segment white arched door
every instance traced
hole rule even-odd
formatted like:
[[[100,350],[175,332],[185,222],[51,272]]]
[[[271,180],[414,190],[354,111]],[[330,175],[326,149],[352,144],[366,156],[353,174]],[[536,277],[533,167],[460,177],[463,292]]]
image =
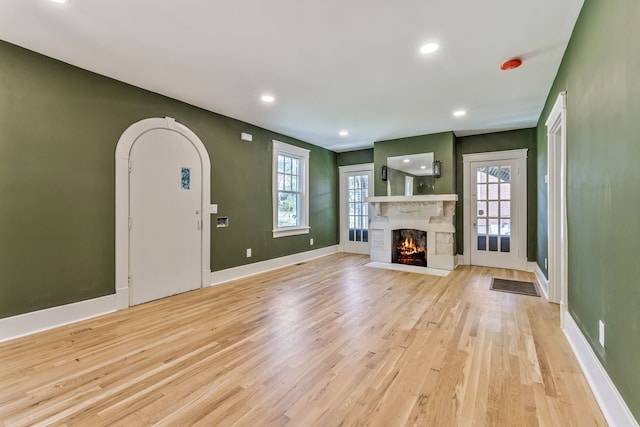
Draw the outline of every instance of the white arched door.
[[[204,284],[208,274],[209,248],[209,158],[200,140],[185,127],[168,118],[164,119],[148,119],[137,123],[128,129],[119,142],[117,151],[116,262],[116,280],[121,282],[126,261],[126,278],[129,295],[129,304],[134,305],[199,288]],[[118,166],[119,152],[127,159],[126,188],[123,184],[125,176]],[[123,215],[126,215],[126,230],[123,230]]]
[[[195,289],[201,287],[201,251],[202,194],[201,190],[202,168],[198,152],[188,139],[180,134],[168,129],[154,129],[140,136],[133,145],[130,157],[130,267],[131,301],[134,305]]]

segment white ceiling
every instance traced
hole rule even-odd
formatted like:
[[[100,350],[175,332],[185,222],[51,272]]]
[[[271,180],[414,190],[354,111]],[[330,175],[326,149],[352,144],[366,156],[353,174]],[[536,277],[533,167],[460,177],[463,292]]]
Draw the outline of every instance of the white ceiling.
[[[173,2],[157,0],[70,0],[65,6],[46,0],[0,0],[0,38],[77,66],[237,119],[337,151],[368,147],[375,141],[454,130],[458,136],[535,126],[584,0],[321,0],[186,0]],[[501,62],[519,56],[524,64],[516,70],[500,71]],[[421,55],[418,48],[431,40],[440,43],[440,49],[430,56]],[[269,106],[260,101],[261,94],[271,93],[277,100]],[[451,115],[456,109],[466,109],[467,115],[458,119]],[[346,138],[337,134],[342,128],[350,132]]]

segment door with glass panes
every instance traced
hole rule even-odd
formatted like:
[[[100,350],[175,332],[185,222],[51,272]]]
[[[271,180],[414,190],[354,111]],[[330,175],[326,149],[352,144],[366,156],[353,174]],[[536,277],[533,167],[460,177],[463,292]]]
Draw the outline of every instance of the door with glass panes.
[[[502,160],[475,162],[470,163],[470,174],[471,206],[470,210],[471,234],[471,265],[526,270],[526,264],[526,188],[526,165],[523,159],[507,159]]]
[[[369,234],[368,225],[369,221],[368,212],[368,203],[365,198],[373,195],[373,174],[372,167],[368,165],[364,165],[359,167],[341,167],[341,241],[344,251],[350,253],[369,254],[370,250],[369,243]]]

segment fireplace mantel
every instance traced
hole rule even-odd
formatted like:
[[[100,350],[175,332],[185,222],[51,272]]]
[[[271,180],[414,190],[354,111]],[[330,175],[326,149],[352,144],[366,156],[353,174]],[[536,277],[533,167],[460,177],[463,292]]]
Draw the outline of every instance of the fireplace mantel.
[[[455,270],[455,206],[459,196],[455,194],[443,194],[441,195],[390,196],[370,197],[366,199],[370,207],[369,237],[372,261],[391,263],[391,234],[393,230],[404,228],[426,231],[427,235],[428,267],[446,270]]]
[[[418,202],[457,201],[459,196],[456,194],[432,194],[430,195],[400,196],[384,196],[368,197],[365,201],[372,203],[395,203]]]

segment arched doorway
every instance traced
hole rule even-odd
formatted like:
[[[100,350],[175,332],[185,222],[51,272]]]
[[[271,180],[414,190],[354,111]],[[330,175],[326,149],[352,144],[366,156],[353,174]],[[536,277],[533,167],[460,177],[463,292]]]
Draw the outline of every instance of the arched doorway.
[[[198,137],[188,128],[171,118],[149,118],[133,124],[122,134],[116,149],[116,287],[118,298],[118,309],[186,291],[203,286],[209,278],[210,228],[209,210],[210,192],[210,160],[206,149]]]

